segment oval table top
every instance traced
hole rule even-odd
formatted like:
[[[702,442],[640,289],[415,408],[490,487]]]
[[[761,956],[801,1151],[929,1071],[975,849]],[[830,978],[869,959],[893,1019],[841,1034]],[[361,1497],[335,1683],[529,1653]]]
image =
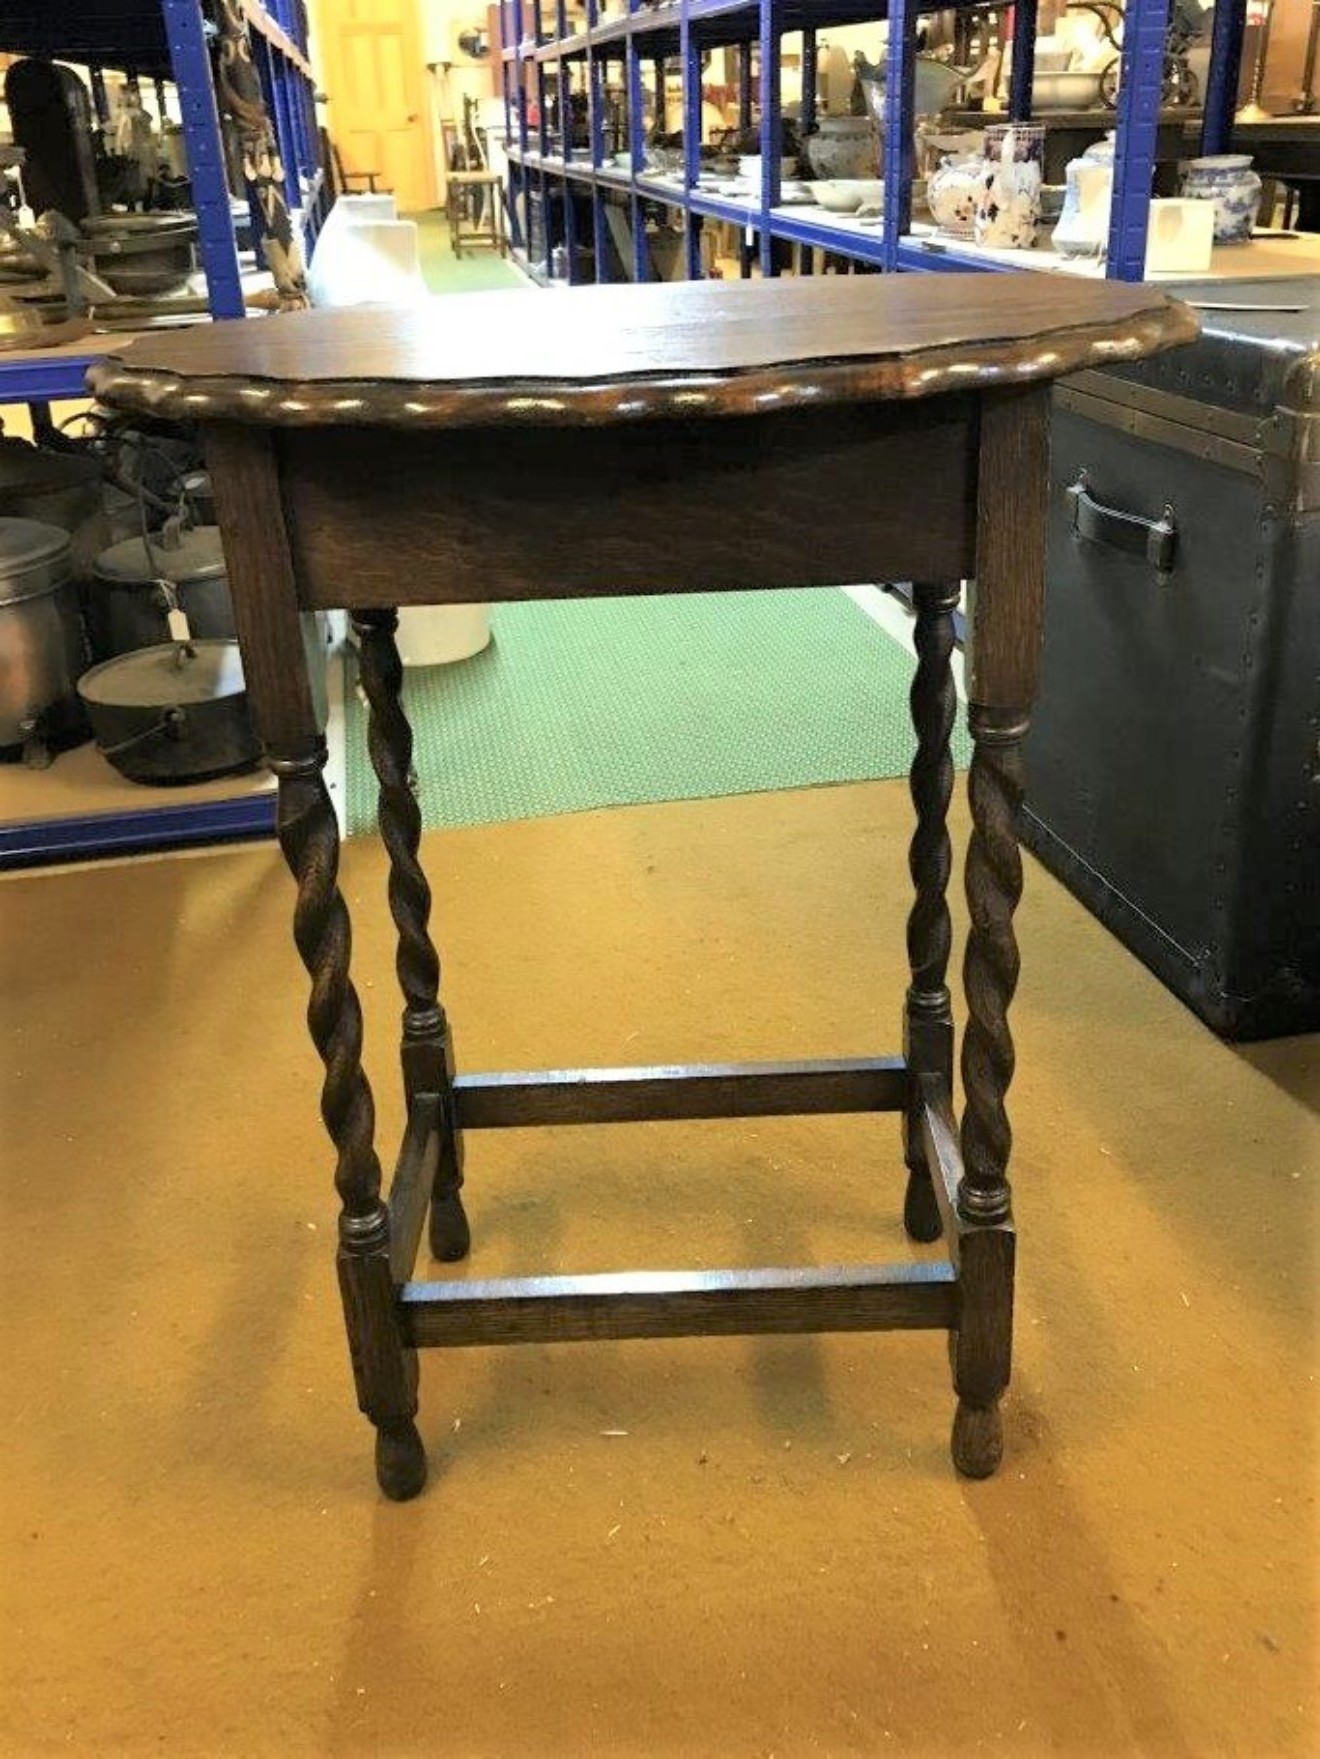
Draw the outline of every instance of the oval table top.
[[[450,296],[404,309],[366,306],[217,322],[144,336],[100,361],[87,375],[93,393],[116,408],[179,419],[224,420],[279,426],[382,425],[397,427],[594,425],[681,416],[742,415],[834,403],[918,398],[1050,379],[1084,368],[1131,361],[1195,338],[1199,323],[1191,309],[1148,286],[1031,274],[965,274],[830,277],[586,287],[562,297],[532,289]]]

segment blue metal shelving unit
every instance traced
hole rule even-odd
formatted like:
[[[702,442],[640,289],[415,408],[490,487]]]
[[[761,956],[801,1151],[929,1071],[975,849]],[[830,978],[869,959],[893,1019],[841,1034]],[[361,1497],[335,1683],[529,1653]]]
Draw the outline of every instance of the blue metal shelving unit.
[[[212,318],[231,319],[244,317],[243,291],[218,110],[212,77],[204,0],[0,0],[0,51],[59,59],[93,69],[94,83],[106,68],[175,83]],[[171,804],[167,795],[148,796],[144,790],[144,807],[137,811],[0,826],[0,870],[45,862],[271,835],[274,829],[274,797],[249,794],[199,805]],[[290,212],[300,218],[305,238],[314,239],[330,202],[323,178],[304,0],[243,0],[258,72],[282,154]],[[92,351],[0,359],[0,403],[38,404],[84,398],[86,373],[98,355]]]
[[[698,273],[700,222],[707,217],[737,223],[755,243],[763,272],[772,272],[775,239],[820,247],[883,270],[1020,272],[1017,266],[947,240],[914,237],[910,222],[913,73],[918,19],[938,8],[928,0],[629,0],[627,14],[600,18],[596,0],[588,0],[587,29],[569,34],[562,0],[502,0],[501,35],[515,246],[537,278],[549,278],[556,242],[566,246],[570,282],[581,276],[568,233],[574,188],[590,197],[597,278],[605,278],[605,203],[629,198],[635,279],[649,276],[640,203],[660,204],[682,214],[686,272]],[[817,34],[826,29],[888,19],[892,86],[900,96],[886,123],[885,221],[872,231],[778,204],[779,44],[788,33],[804,34],[804,105],[811,109]],[[1128,0],[1122,54],[1122,81],[1115,115],[1116,163],[1107,272],[1114,279],[1141,280],[1155,163],[1168,0]],[[742,45],[745,67],[756,52],[763,176],[758,200],[744,204],[711,196],[695,188],[702,51],[730,44]],[[641,114],[647,69],[665,61],[681,64],[686,168],[681,183],[646,171]],[[1221,0],[1216,11],[1200,151],[1226,151],[1231,133],[1246,0]],[[590,100],[591,154],[574,153],[566,138],[557,153],[547,152],[546,101],[551,73],[559,80],[561,128],[575,69]],[[606,62],[624,61],[631,155],[628,169],[603,165],[601,116]],[[1029,117],[1037,0],[1015,0],[1018,35],[1006,121]],[[539,211],[538,252],[532,261],[524,233],[530,197]],[[535,135],[527,124],[529,72],[539,109]],[[969,10],[992,0],[964,0]]]

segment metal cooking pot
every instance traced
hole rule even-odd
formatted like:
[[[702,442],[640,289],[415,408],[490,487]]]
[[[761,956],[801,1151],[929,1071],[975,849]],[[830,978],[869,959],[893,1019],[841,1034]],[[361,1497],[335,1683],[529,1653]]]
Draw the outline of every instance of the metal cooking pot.
[[[76,579],[89,578],[96,555],[110,542],[110,525],[103,506],[101,469],[95,458],[40,449],[18,438],[0,436],[0,516],[38,521],[62,529],[72,537],[71,566]]]
[[[126,779],[149,785],[169,786],[208,780],[249,770],[259,762],[260,746],[248,712],[242,665],[237,643],[220,639],[162,644],[120,656],[93,667],[77,685],[101,752]]]
[[[0,745],[8,756],[21,756],[35,765],[48,761],[50,751],[81,743],[88,735],[74,685],[86,662],[70,560],[70,539],[63,530],[31,520],[4,518],[0,520]]]
[[[174,292],[185,284],[195,265],[194,246],[199,230],[193,214],[153,213],[147,214],[113,214],[90,217],[83,221],[83,231],[89,238],[96,274],[120,295],[154,298]]]
[[[171,521],[158,536],[128,538],[97,556],[87,613],[93,653],[100,660],[170,640],[164,581],[172,585],[193,637],[231,639],[235,630],[219,530],[216,526],[181,527]]]

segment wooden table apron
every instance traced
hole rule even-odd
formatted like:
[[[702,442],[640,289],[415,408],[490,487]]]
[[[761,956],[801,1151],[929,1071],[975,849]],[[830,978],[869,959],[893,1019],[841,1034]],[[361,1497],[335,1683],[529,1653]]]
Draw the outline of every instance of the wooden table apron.
[[[277,411],[249,421],[222,379],[177,379],[177,343],[162,342],[135,375],[133,355],[105,371],[99,390],[132,406],[199,403],[251,703],[279,783],[278,837],[298,885],[294,938],[313,982],[308,1021],[325,1066],[322,1102],[342,1205],[338,1264],[359,1405],[377,1428],[377,1476],[392,1498],[419,1492],[427,1467],[417,1428],[417,1347],[617,1337],[923,1327],[948,1330],[956,1395],[953,1460],[969,1476],[993,1473],[1003,1449],[998,1402],[1010,1375],[1014,1254],[1005,1098],[1014,1068],[1007,1014],[1019,973],[1012,918],[1023,883],[1016,838],[1023,740],[1036,687],[1043,609],[1049,374],[1102,358],[1111,338],[1132,358],[1194,333],[1182,309],[1140,290],[1058,289],[1034,297],[1069,311],[1079,343],[1042,348],[1020,312],[1024,344],[984,345],[980,367],[935,396],[809,398],[820,370],[780,367],[767,394],[745,376],[710,396],[655,377],[639,393],[668,403],[629,421],[627,382],[602,412],[597,386],[563,379],[593,402],[576,423],[547,392],[530,420],[521,392],[464,414],[457,372],[407,401],[408,374],[386,380],[392,418],[372,419],[369,398],[281,390]],[[902,1056],[771,1064],[459,1075],[429,918],[395,628],[400,605],[860,583],[914,581],[915,626],[912,901]],[[462,1193],[464,1132],[529,1125],[887,1110],[901,1114],[908,1234],[945,1242],[947,1261],[876,1266],[541,1278],[488,1283],[411,1280],[427,1214],[433,1255],[454,1261],[470,1248]],[[398,942],[408,1127],[387,1197],[375,1146],[373,1100],[361,1065],[362,1017],[349,972],[350,922],[337,882],[338,842],[300,631],[301,610],[346,606],[356,623]],[[962,579],[973,579],[967,673],[971,804],[961,1126],[953,1115],[953,1018],[948,984],[953,613]],[[801,292],[708,295],[731,313],[775,297],[792,327],[814,309]],[[1034,346],[1042,362],[1025,383],[1004,383],[1003,365]],[[926,303],[944,301],[966,325],[971,294],[933,287]],[[263,347],[278,352],[295,332],[244,323]],[[460,418],[408,422],[433,394]],[[938,357],[921,351],[882,369],[901,378]],[[860,293],[835,289],[818,296],[863,311]],[[199,356],[235,348],[222,336],[195,345]],[[615,331],[607,345],[646,351],[629,333]],[[783,407],[785,387],[804,392],[806,406]],[[274,373],[246,388],[265,400]]]

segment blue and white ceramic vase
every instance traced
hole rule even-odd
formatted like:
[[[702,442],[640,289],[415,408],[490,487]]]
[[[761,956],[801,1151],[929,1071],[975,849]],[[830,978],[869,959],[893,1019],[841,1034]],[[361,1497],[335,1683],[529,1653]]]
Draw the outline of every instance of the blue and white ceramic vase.
[[[1217,245],[1249,242],[1259,213],[1262,189],[1261,177],[1253,170],[1250,155],[1227,154],[1198,158],[1187,163],[1182,182],[1182,193],[1186,198],[1212,200],[1215,205],[1214,240]]]
[[[1041,212],[1041,192],[1045,129],[1040,124],[1006,124],[987,128],[975,219],[975,240],[978,245],[1009,249],[1032,248]]]

